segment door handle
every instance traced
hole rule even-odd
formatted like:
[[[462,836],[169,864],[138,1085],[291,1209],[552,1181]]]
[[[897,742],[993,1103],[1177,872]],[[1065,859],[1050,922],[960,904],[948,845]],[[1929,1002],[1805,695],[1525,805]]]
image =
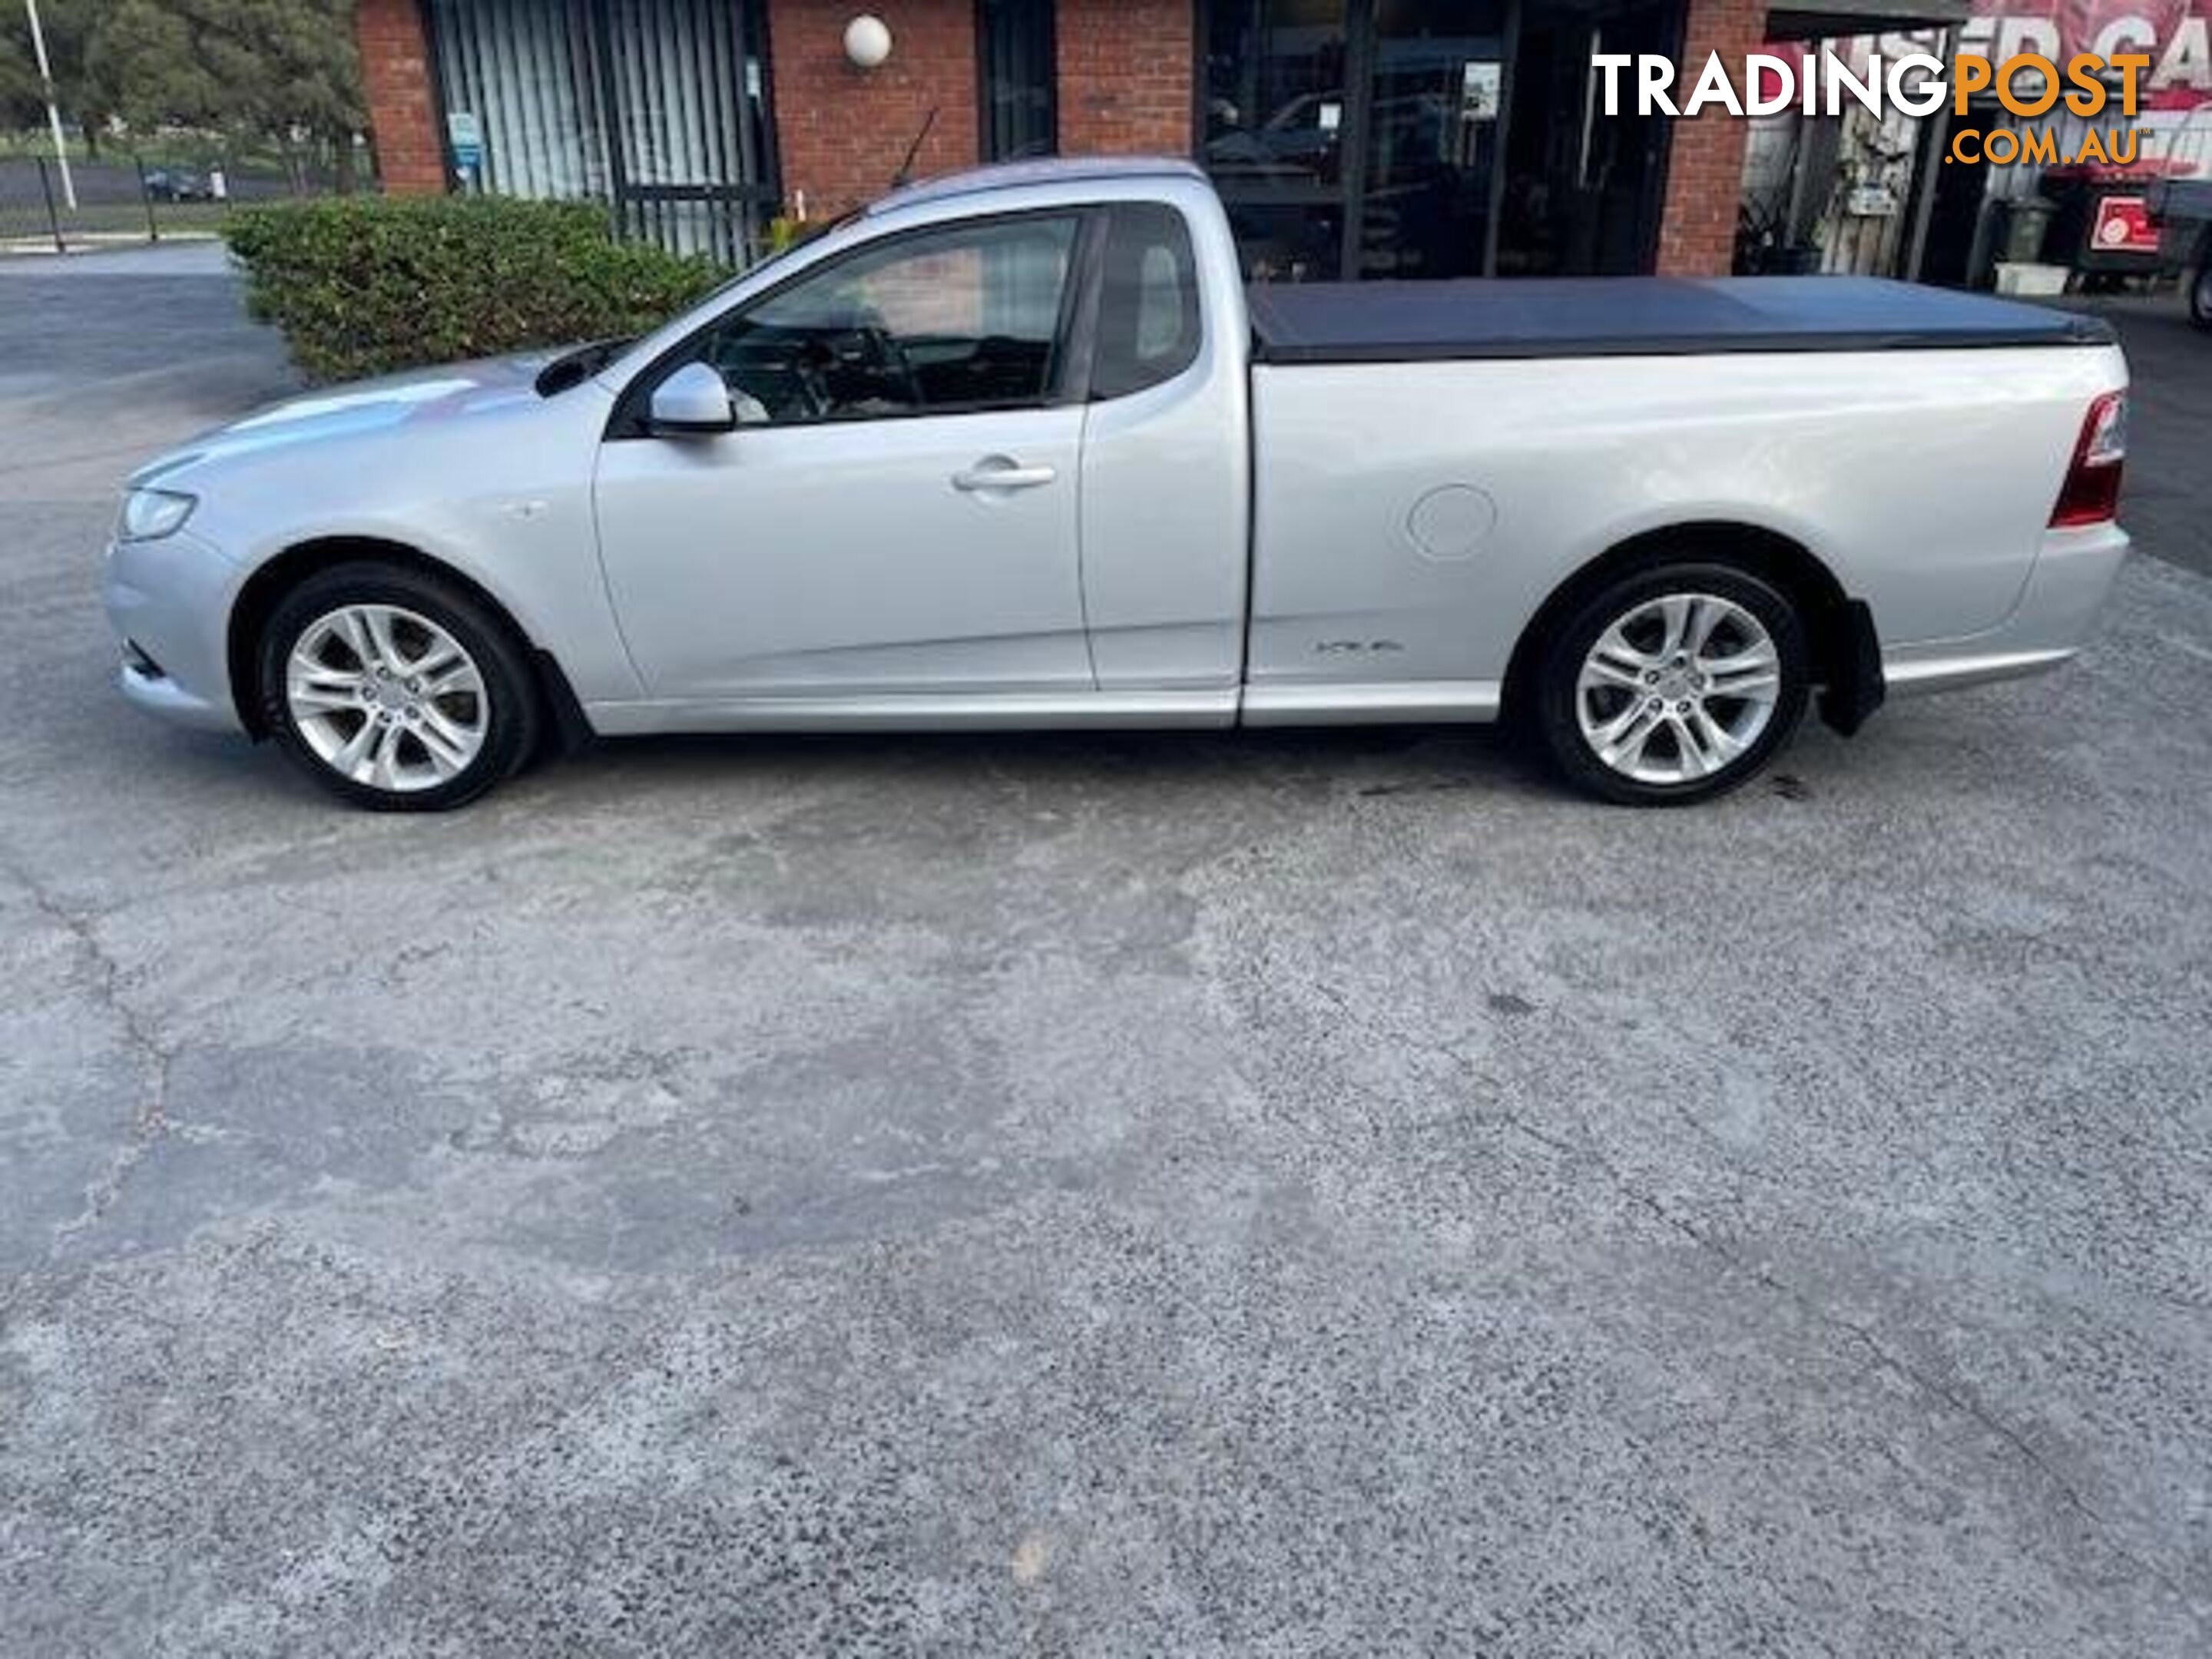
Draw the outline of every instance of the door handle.
[[[1024,466],[1006,457],[989,457],[970,469],[953,475],[951,482],[955,489],[968,493],[1018,490],[1051,484],[1057,478],[1056,469],[1048,465]]]

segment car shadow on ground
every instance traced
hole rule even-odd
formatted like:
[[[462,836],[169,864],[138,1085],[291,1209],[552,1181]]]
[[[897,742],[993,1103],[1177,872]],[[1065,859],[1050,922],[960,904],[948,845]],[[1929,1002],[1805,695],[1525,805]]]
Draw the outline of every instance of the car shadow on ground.
[[[1498,725],[1250,728],[1214,732],[1147,731],[692,734],[597,740],[573,756],[543,762],[508,787],[595,805],[643,791],[679,793],[762,782],[781,791],[810,786],[863,790],[875,786],[976,786],[1077,798],[1092,791],[1152,790],[1170,802],[1184,786],[1371,799],[1462,793],[1489,802],[1619,811],[1572,790],[1516,732]],[[1807,799],[1798,770],[1833,757],[1842,741],[1809,719],[1774,767],[1740,793]]]
[[[547,752],[480,802],[449,816],[464,823],[489,810],[593,820],[745,797],[791,799],[817,792],[974,791],[979,811],[1009,795],[1068,801],[1155,795],[1166,811],[1188,791],[1226,792],[1289,805],[1324,797],[1366,799],[1455,794],[1497,806],[1623,811],[1578,793],[1518,734],[1502,726],[1429,725],[1179,730],[743,732],[593,738],[570,753]],[[273,743],[136,722],[143,731],[129,746],[132,787],[208,795],[218,811],[244,811],[261,819],[327,811],[348,819],[376,819],[334,800],[295,769]],[[1808,800],[1820,780],[1848,753],[1870,762],[1870,746],[1837,738],[1810,714],[1774,763],[1732,797]]]

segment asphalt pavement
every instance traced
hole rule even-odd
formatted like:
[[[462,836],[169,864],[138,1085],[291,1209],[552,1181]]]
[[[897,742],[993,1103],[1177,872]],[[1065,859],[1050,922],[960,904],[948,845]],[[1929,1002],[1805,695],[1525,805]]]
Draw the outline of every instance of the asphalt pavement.
[[[2142,538],[2100,644],[2060,675],[1887,708],[1852,742],[1809,729],[1767,781],[1706,810],[1638,815],[1568,798],[1480,732],[684,741],[609,745],[442,818],[348,813],[246,743],[162,729],[119,702],[94,586],[116,480],[136,458],[283,388],[287,371],[224,277],[113,258],[0,271],[0,1591],[6,1654],[1519,1653],[2201,1655],[2212,1639],[2212,340],[2124,306],[2140,386],[2129,512]]]
[[[2141,547],[2163,560],[2212,577],[2212,333],[2193,328],[2177,299],[2115,296],[2081,302],[2105,315],[2118,326],[2130,359],[2131,378],[2130,457],[2124,520]]]

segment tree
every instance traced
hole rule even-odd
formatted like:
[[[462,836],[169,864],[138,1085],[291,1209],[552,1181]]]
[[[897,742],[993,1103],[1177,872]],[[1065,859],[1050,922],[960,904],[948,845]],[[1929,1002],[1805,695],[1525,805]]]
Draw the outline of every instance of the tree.
[[[99,136],[112,110],[112,93],[87,73],[87,45],[103,9],[99,0],[40,0],[40,22],[55,84],[56,98],[65,119],[82,125],[88,149],[96,155]],[[0,0],[0,128],[18,129],[41,126],[46,123],[46,94],[40,78],[26,9],[20,0]]]
[[[365,121],[349,0],[71,0],[94,15],[83,46],[84,74],[108,108],[143,131],[178,125],[223,136],[231,144],[271,140],[283,155],[296,185],[302,182],[307,156],[326,145],[331,147],[342,173],[349,171],[353,137]]]

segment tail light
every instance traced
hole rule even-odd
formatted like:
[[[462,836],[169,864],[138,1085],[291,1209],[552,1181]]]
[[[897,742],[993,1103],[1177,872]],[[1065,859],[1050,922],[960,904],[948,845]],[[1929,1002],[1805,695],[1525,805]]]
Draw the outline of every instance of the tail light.
[[[2125,452],[2126,392],[2112,392],[2100,395],[2088,406],[2067,475],[2049,521],[2052,527],[2078,526],[2111,521],[2116,515]]]

